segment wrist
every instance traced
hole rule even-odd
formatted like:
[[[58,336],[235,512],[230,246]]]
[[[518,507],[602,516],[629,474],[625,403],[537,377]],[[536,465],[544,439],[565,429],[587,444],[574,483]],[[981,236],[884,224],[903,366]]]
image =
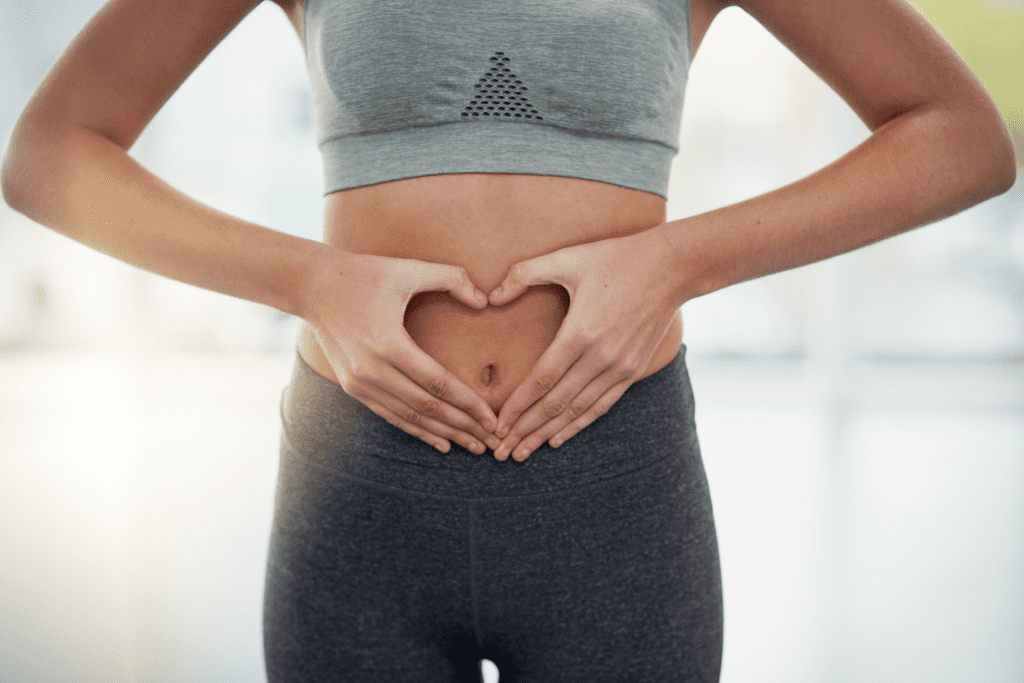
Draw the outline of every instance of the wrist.
[[[691,299],[699,297],[711,290],[705,291],[705,285],[701,278],[703,272],[696,264],[692,250],[686,249],[677,221],[661,223],[645,233],[650,240],[646,252],[651,260],[650,266],[657,276],[668,288],[674,304],[680,306]]]
[[[344,272],[352,253],[322,242],[313,242],[299,261],[295,287],[291,293],[296,315],[317,330],[321,330],[323,319],[323,312],[332,294],[336,295],[340,277]]]

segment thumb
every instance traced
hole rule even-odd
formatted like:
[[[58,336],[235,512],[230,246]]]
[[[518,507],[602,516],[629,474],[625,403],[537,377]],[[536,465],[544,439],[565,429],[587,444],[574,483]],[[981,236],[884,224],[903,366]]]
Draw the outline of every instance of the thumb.
[[[478,310],[486,307],[488,303],[487,295],[476,287],[464,268],[456,266],[446,266],[438,265],[433,289],[447,291],[466,305]]]
[[[570,291],[567,281],[567,274],[559,266],[561,261],[552,254],[548,254],[517,263],[512,266],[504,279],[489,295],[489,301],[492,305],[499,306],[506,304],[522,294],[530,286],[546,284],[560,284]]]

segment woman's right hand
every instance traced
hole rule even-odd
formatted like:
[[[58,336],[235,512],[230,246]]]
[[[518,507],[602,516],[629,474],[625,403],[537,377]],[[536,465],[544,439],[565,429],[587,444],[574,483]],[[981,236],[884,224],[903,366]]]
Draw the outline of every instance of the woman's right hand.
[[[473,284],[464,268],[418,260],[351,253],[325,245],[307,283],[302,316],[312,326],[315,336],[345,392],[396,427],[447,453],[453,440],[477,455],[500,444],[493,432],[498,419],[484,399],[416,345],[404,326],[405,311],[412,297],[421,292],[445,291],[477,311],[488,306],[487,296]]]

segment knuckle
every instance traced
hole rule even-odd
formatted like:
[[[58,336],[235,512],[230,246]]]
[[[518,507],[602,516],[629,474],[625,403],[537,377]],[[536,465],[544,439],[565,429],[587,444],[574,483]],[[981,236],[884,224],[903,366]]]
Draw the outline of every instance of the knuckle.
[[[431,377],[427,384],[427,390],[435,397],[441,398],[447,395],[450,389],[450,384],[446,375],[436,375]]]
[[[374,347],[378,352],[381,357],[390,361],[401,358],[405,350],[400,341],[390,338],[374,341]]]
[[[532,382],[532,387],[535,394],[539,396],[545,395],[550,392],[554,385],[554,381],[551,376],[546,374],[535,377]]]
[[[511,454],[526,435],[524,434],[520,434],[514,430],[504,438],[504,444],[508,449]]]
[[[422,419],[422,415],[417,411],[413,409],[409,408],[404,411],[404,418],[407,422],[411,424],[416,425],[420,423]]]
[[[617,375],[617,380],[622,381],[628,380],[638,375],[640,371],[639,364],[634,363],[630,363],[623,367]]]
[[[606,331],[600,323],[600,321],[588,320],[580,323],[578,332],[581,337],[586,340],[589,345],[599,340],[603,333]]]
[[[345,393],[351,396],[356,397],[364,394],[364,384],[352,376],[348,375],[344,377],[339,377],[340,384]]]
[[[569,417],[574,420],[582,415],[586,410],[586,406],[574,402],[570,403],[566,410]]]
[[[435,417],[440,414],[441,404],[438,400],[431,399],[423,402],[420,407],[419,412],[423,415],[430,417]]]
[[[343,388],[348,395],[358,398],[373,398],[379,395],[379,389],[373,385],[367,382],[353,378],[348,380],[346,384]]]
[[[352,364],[349,373],[351,380],[364,384],[366,383],[371,375],[370,367],[368,363],[360,361]]]
[[[578,353],[582,353],[588,346],[591,341],[585,332],[581,330],[577,330],[568,338],[568,344],[571,349]]]
[[[616,363],[616,355],[607,349],[599,349],[594,352],[594,360],[598,367],[603,371],[610,369]]]
[[[550,418],[556,417],[561,414],[566,408],[565,402],[555,397],[547,397],[542,403],[542,407],[544,414]]]

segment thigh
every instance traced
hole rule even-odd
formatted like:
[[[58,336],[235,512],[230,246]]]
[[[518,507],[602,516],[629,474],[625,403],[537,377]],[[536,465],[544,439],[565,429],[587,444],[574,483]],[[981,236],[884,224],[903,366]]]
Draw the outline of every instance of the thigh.
[[[475,588],[478,596],[484,654],[498,665],[503,683],[534,681],[596,681],[718,682],[722,651],[723,616],[720,566],[710,499],[698,450],[693,448],[630,474],[558,494],[478,501],[474,502]]]
[[[284,440],[266,577],[264,612],[264,649],[269,683],[361,681],[457,682],[481,680],[469,595],[467,511],[465,502],[395,489],[360,481],[314,465],[290,448]]]

